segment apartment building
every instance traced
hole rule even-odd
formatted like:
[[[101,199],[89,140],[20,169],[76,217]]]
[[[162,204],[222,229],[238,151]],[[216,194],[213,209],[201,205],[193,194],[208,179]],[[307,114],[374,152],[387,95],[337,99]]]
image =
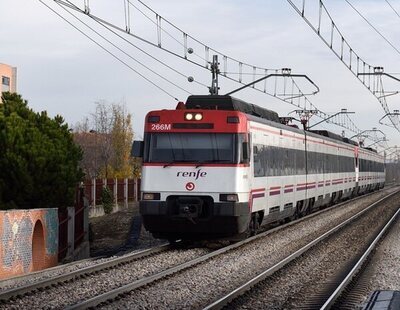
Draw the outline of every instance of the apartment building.
[[[17,68],[9,65],[0,63],[0,93],[7,92],[7,91],[12,92],[16,92],[17,76]],[[1,94],[0,96],[0,104],[1,102]]]

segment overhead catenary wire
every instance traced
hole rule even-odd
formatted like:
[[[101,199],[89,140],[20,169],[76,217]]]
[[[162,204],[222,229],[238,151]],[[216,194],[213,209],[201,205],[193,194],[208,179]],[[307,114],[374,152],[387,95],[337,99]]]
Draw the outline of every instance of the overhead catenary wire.
[[[74,5],[73,6],[65,0],[51,0],[59,4],[64,5],[70,8],[80,12],[99,22],[109,26],[117,30],[122,32],[127,33],[126,30],[123,29],[101,18],[90,13],[86,13],[85,11]],[[170,50],[166,49],[161,46],[159,46],[155,43],[151,42],[151,41],[134,34],[134,33],[131,32],[127,34],[137,39],[154,47],[155,47],[159,48],[168,53],[179,58],[184,59],[189,62],[200,67],[204,67],[205,66],[199,64],[194,61],[187,58],[186,59],[182,56]]]
[[[268,68],[270,69],[258,67],[239,60],[223,54],[215,49],[208,46],[199,40],[190,35],[188,35],[192,40],[204,46],[209,48],[209,50],[218,54],[225,56],[229,59],[235,62],[240,63],[249,67],[256,67],[256,68],[264,70],[264,69],[271,70],[279,70],[276,68]],[[150,11],[155,14],[159,15],[158,13],[149,6],[142,1],[141,0],[137,0],[137,1]],[[177,30],[183,33],[185,33],[184,31],[168,20],[163,18],[163,20]],[[205,62],[206,58],[200,56]],[[131,2],[133,1],[131,0],[126,0]]]
[[[400,18],[400,15],[398,11],[392,6],[388,0],[385,0],[385,1],[390,7],[396,15]]]
[[[306,6],[306,0],[302,1],[303,5],[302,6],[295,3],[291,0],[287,0],[287,1],[299,15],[347,68],[378,100],[386,114],[389,118],[394,128],[398,131],[400,131],[399,117],[390,116],[390,111],[386,100],[386,96],[377,96],[375,88],[377,82],[382,74],[375,72],[375,68],[380,69],[380,67],[375,67],[370,65],[359,56],[341,33],[331,15],[325,6],[322,0],[311,2],[319,12],[319,18],[316,22],[310,18],[310,14],[306,12],[311,11],[310,5]],[[323,18],[327,18],[329,27],[327,36],[321,29],[323,23]],[[333,41],[334,37],[337,37],[341,40]],[[346,52],[349,57],[346,58]]]
[[[190,92],[173,82],[168,79],[146,65],[139,61],[119,47],[108,39],[86,23],[74,14],[68,10],[63,6],[57,3],[59,7],[60,7],[68,13],[85,26],[91,30],[99,36],[118,50],[134,61],[154,74],[172,85],[187,93],[187,94],[191,94],[191,92]],[[185,77],[187,77],[185,75],[181,73],[176,70],[173,70],[176,72]],[[70,0],[66,0],[72,5],[74,4],[69,1]],[[140,50],[143,52],[145,51]]]
[[[162,31],[174,40],[180,44],[181,43],[161,26],[161,20],[164,20],[165,22],[186,35],[186,38],[189,37],[196,42],[203,45],[207,51],[215,51],[223,56],[225,72],[221,76],[232,81],[244,84],[241,80],[240,76],[245,75],[253,75],[253,79],[257,74],[256,70],[258,67],[249,65],[234,59],[212,49],[191,36],[185,33],[173,24],[167,20],[165,20],[156,12],[146,5],[141,1],[138,1],[154,14],[157,18],[157,23],[130,1],[128,0],[124,0],[129,7],[130,4],[157,27],[158,43],[157,47],[162,48],[160,38],[160,31]],[[284,95],[277,93],[276,88],[273,94],[267,92],[264,84],[264,91],[256,87],[252,88],[270,96],[290,104],[299,108],[303,108],[300,103],[297,104],[293,102],[293,98],[300,97],[304,97],[304,101],[306,105],[309,101],[309,105],[315,108],[319,113],[318,117],[322,118],[327,117],[327,114],[318,109],[313,105],[302,91],[293,78],[289,78],[292,80],[292,94],[295,85],[298,96],[290,96],[284,91]],[[129,32],[107,22],[91,14],[86,14],[95,21],[130,44],[134,46],[133,43],[127,40],[115,32],[111,28],[121,31],[126,32],[130,35],[143,41],[149,44],[148,40],[144,40]],[[226,63],[227,58],[235,61],[239,63],[239,81],[231,77],[227,76]],[[79,12],[83,11],[68,0],[54,0],[56,3],[64,5]],[[246,65],[253,68],[253,73],[247,73],[242,71],[243,65]],[[349,130],[354,130],[353,128],[349,128],[343,125],[332,122],[333,123]],[[263,68],[265,76],[270,69]],[[204,68],[207,67],[200,64],[194,63]],[[286,76],[284,79],[284,84],[286,87]],[[127,18],[125,15],[125,24],[127,24]],[[151,57],[148,53],[147,55]]]
[[[276,70],[274,69],[268,69],[262,68],[245,63],[232,58],[221,53],[207,46],[198,40],[191,36],[183,32],[183,31],[167,20],[163,19],[159,14],[150,8],[142,2],[138,1],[140,3],[157,16],[157,22],[151,19],[148,15],[135,5],[132,4],[132,1],[126,0],[132,7],[136,9],[147,19],[151,21],[157,28],[157,32],[161,31],[165,33],[175,41],[182,45],[182,44],[162,27],[161,26],[161,20],[163,20],[166,24],[170,25],[194,41],[202,45],[208,52],[212,51],[221,55],[222,55],[224,60],[228,59],[234,61],[242,66],[246,66],[257,69],[265,71],[266,70]],[[129,32],[128,34],[133,37],[144,42],[149,44],[173,55],[181,58],[204,69],[209,70],[207,58],[202,58],[199,56],[203,63],[199,63],[186,57],[179,54],[171,50],[166,49],[160,44],[156,44],[133,33]],[[125,30],[102,19],[92,14],[85,14],[95,20],[103,24],[111,27],[119,31],[127,33]],[[52,0],[58,3],[66,6],[82,13],[85,13],[80,8],[67,2],[69,0]],[[238,81],[231,77],[224,75],[220,75],[223,77],[235,82],[238,82]],[[239,79],[239,83],[244,84]],[[262,92],[261,90],[257,89],[258,90]]]
[[[277,71],[280,69],[270,69],[258,67],[236,59],[226,55],[208,46],[204,43],[190,35],[186,33],[180,28],[173,23],[168,20],[163,18],[159,13],[154,10],[142,1],[138,0],[137,1],[156,16],[158,21],[156,22],[142,10],[137,6],[133,4],[131,0],[127,0],[129,4],[136,9],[147,19],[156,26],[158,27],[173,40],[183,47],[186,46],[183,44],[171,34],[159,25],[158,20],[161,19],[166,23],[175,29],[183,34],[188,38],[188,37],[198,44],[202,45],[207,53],[207,57],[203,57],[196,53],[193,53],[202,60],[206,64],[204,68],[208,69],[208,65],[209,61],[208,57],[211,50],[213,53],[220,54],[223,58],[224,66],[224,70],[220,76],[224,78],[243,85],[247,84],[241,81],[241,76],[246,75],[252,75],[254,80],[256,76],[266,76],[268,71]],[[235,62],[239,65],[239,73],[230,73],[225,70],[226,62],[228,59]],[[253,84],[252,88],[256,90],[283,101],[288,102],[283,98],[281,98],[275,94],[277,93],[271,94],[267,93],[267,92],[257,88]],[[253,69],[253,73],[246,73],[242,71],[243,65]],[[239,79],[238,80],[228,76],[226,74],[239,75]],[[262,70],[263,74],[257,74],[255,70]],[[306,96],[301,91],[296,83],[296,86],[303,96]]]
[[[40,4],[41,3],[59,17],[66,22],[75,29],[106,52],[113,57],[144,79],[151,84],[167,95],[174,99],[174,100],[179,101],[179,99],[178,98],[155,83],[138,71],[131,66],[112,52],[85,33],[80,29],[73,24],[63,16],[51,7],[44,2],[43,0],[39,0]]]
[[[329,114],[322,111],[313,104],[307,96],[304,96],[304,102],[305,100],[304,107],[305,111],[307,108],[307,102],[309,105],[310,110],[316,110],[317,112],[315,115],[321,119],[326,119],[330,117],[330,115]],[[361,132],[361,129],[358,128],[351,119],[348,115],[346,115],[350,124],[350,125],[347,126],[347,124],[336,122],[333,120],[327,121],[327,123],[330,123],[346,129],[352,132],[357,133]],[[300,107],[300,103],[296,105],[291,102],[285,101],[286,102],[290,103],[295,106]],[[296,86],[296,83],[293,79],[293,82]],[[298,89],[300,89],[299,86]]]
[[[160,21],[162,20],[166,22],[176,29],[184,33],[184,31],[183,31],[167,20],[163,18],[163,17],[148,6],[141,1],[137,1],[140,3],[149,10],[157,16],[157,22],[156,22],[142,10],[137,6],[133,4],[130,0],[127,0],[128,4],[135,8],[139,12],[147,19],[156,26],[164,33],[170,37],[170,38],[183,47],[185,47],[183,43],[182,43],[178,40],[171,34],[162,27]],[[195,55],[205,63],[209,62],[208,61],[205,57],[200,56],[198,53],[194,52],[192,53]]]
[[[128,40],[106,25],[93,18],[89,15],[90,18],[97,23],[118,37],[147,56],[151,58],[174,72],[187,79],[188,79],[189,76],[188,76],[169,65],[157,58],[135,44]],[[94,30],[84,22],[69,11],[65,10],[71,14],[81,22],[97,34],[100,35],[97,31]],[[205,84],[195,80],[193,82],[204,87],[208,87]],[[64,1],[66,1],[72,6],[76,7],[71,1],[67,0]],[[60,5],[59,3],[55,1],[57,4],[65,9],[64,6]],[[181,88],[185,92],[190,94],[190,92]],[[171,83],[170,81],[165,78],[162,79],[164,79]],[[122,52],[126,54],[123,50]],[[130,57],[132,56],[127,55]]]
[[[388,39],[367,19],[352,3],[351,4],[349,0],[343,0],[347,3],[348,3],[351,8],[372,28],[375,32],[391,46],[400,56],[400,50]]]
[[[161,20],[166,23],[170,25],[181,32],[188,37],[205,47],[206,51],[211,52],[209,51],[215,52],[223,56],[224,66],[225,72],[227,72],[226,67],[226,58],[239,63],[240,75],[253,75],[253,81],[255,75],[259,75],[256,71],[258,68],[266,71],[271,70],[250,65],[227,56],[209,47],[185,33],[170,22],[164,19],[156,12],[139,0],[139,2],[156,15],[157,19],[157,23],[143,12],[144,15],[157,27],[158,39],[158,44],[155,44],[130,32],[112,24],[100,18],[93,15],[87,10],[83,11],[68,0],[52,0],[61,6],[62,5],[80,12],[84,13],[98,23],[133,46],[134,46],[130,41],[117,34],[113,29],[127,33],[132,36],[156,47],[159,47],[173,55],[185,58],[171,51],[164,49],[161,45],[161,37],[160,32],[165,33],[182,46],[186,48],[187,46],[183,45],[167,31],[161,26]],[[300,103],[297,104],[292,100],[298,96],[291,96],[285,91],[287,79],[285,76],[284,81],[284,91],[282,95],[275,90],[273,94],[268,93],[265,89],[261,90],[256,87],[254,89],[275,98],[295,106],[299,108],[303,108]],[[305,106],[308,104],[318,110],[319,114],[318,116],[322,118],[327,116],[327,114],[319,110],[311,103],[295,82],[293,78],[291,78],[292,82],[292,90],[295,86],[297,87],[296,92],[300,96],[304,97]],[[239,81],[231,77],[222,74],[221,77],[228,79],[237,83],[245,84],[239,77]],[[125,9],[125,24],[126,28],[130,27],[130,23],[128,20],[129,16],[129,12]],[[248,74],[241,70],[244,65],[253,70],[253,73]],[[199,64],[192,60],[185,59],[206,69],[207,65]],[[124,5],[128,6],[132,4],[132,0],[124,0]],[[155,59],[150,53],[145,54]],[[199,56],[201,60],[207,60],[207,58],[202,58]],[[339,124],[335,124],[348,129]],[[136,5],[134,8],[138,9]],[[203,84],[202,86],[208,87]]]

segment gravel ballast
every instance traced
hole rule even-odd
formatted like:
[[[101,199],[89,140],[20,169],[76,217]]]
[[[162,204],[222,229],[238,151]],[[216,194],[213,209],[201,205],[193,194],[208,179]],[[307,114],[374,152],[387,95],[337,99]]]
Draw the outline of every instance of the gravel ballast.
[[[336,287],[341,281],[340,277],[345,275],[351,268],[358,257],[362,255],[372,240],[399,207],[392,201],[370,211],[366,215],[358,219],[353,223],[346,226],[343,230],[317,245],[304,255],[254,288],[251,292],[233,302],[229,307],[233,309],[293,309],[297,308],[308,309],[319,309]]]
[[[0,305],[0,309],[8,309],[11,307],[18,307],[18,309],[25,309],[40,308],[44,306],[54,309],[63,309],[65,306],[74,304],[104,292],[158,272],[203,255],[207,254],[211,250],[205,249],[192,249],[188,250],[174,250],[158,254],[112,269],[98,273],[82,279],[78,279],[74,281],[54,288],[46,289],[40,292]]]
[[[115,303],[111,308],[117,307],[122,308],[138,306],[142,308],[148,307],[169,308],[193,308],[195,300],[199,300],[199,305],[205,305],[210,299],[222,295],[226,290],[242,283],[269,264],[273,264],[308,242],[323,231],[327,231],[338,223],[363,209],[366,204],[376,201],[395,189],[386,189],[372,195],[339,207],[333,207],[320,214],[273,233],[264,238],[253,242],[239,249],[199,265],[196,271],[191,270],[185,271],[175,277],[177,283],[173,284],[163,280],[155,284],[148,292],[154,288],[153,294],[141,296],[140,290],[132,293],[132,300],[137,300],[132,304],[126,305]],[[29,309],[39,307],[61,308],[133,281],[208,253],[209,249],[192,249],[190,250],[178,250],[150,257],[143,260],[83,279],[48,290],[2,305],[0,309],[14,307]],[[97,263],[88,261],[83,263],[69,266],[66,270],[56,272],[68,272]],[[158,304],[151,301],[158,296],[164,299]],[[229,282],[227,286],[222,286],[226,278]],[[49,274],[41,276],[49,277]]]
[[[395,290],[400,291],[400,242],[399,238],[400,234],[400,216],[398,216],[387,234],[379,244],[372,254],[370,259],[365,267],[352,285],[352,289],[339,301],[337,306],[343,308],[361,308],[367,300],[370,294],[376,290]]]
[[[300,222],[283,230],[277,232],[208,261],[195,267],[182,272],[177,275],[158,282],[151,286],[131,292],[129,296],[104,307],[108,309],[119,308],[150,308],[187,309],[199,308],[208,305],[212,301],[234,289],[261,272],[295,251],[319,235],[333,227],[366,206],[366,200],[362,202],[356,201],[344,207],[333,208],[327,212]]]
[[[95,257],[83,260],[60,265],[49,269],[13,278],[0,281],[0,292],[6,290],[30,284],[48,279],[57,276],[70,273],[81,269],[95,265],[126,255],[137,253],[166,243],[167,241],[153,238],[151,234],[142,227],[141,233],[136,245],[132,246],[129,250],[121,251],[116,255],[109,255],[102,257]],[[113,213],[114,217],[112,220],[118,215],[122,218],[128,214],[123,212]],[[100,240],[100,242],[94,242],[96,247],[100,247],[104,240]],[[103,222],[107,222],[106,216],[103,216]],[[101,218],[96,218],[97,222],[99,222]],[[127,232],[129,229],[129,225],[126,226]]]

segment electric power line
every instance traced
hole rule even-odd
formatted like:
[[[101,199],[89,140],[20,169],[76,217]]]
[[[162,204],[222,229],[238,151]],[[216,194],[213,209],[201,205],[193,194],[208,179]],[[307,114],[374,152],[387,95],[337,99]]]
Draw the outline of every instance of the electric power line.
[[[342,34],[325,6],[321,0],[315,1],[308,5],[306,5],[306,0],[302,0],[302,5],[295,4],[292,0],[286,0],[299,15],[338,58],[350,71],[378,100],[393,126],[398,131],[400,131],[399,117],[395,118],[390,112],[386,99],[387,94],[383,92],[382,82],[381,78],[383,74],[388,75],[388,74],[383,73],[383,68],[379,67],[373,67],[361,58],[354,50]],[[307,13],[313,9],[319,12],[317,21],[309,19],[311,14]],[[323,25],[328,26],[327,33],[323,32]],[[328,18],[328,24],[323,20]],[[315,8],[311,8],[313,4]],[[335,38],[339,38],[339,40],[335,40]]]
[[[174,86],[189,94],[192,94],[185,89],[174,83],[146,65],[136,59],[123,50],[106,38],[101,34],[97,31],[91,27],[81,19],[71,12],[69,11],[63,6],[57,3],[61,8],[67,12],[81,23],[91,30],[99,36],[117,49],[124,54],[151,72],[164,80]],[[187,79],[189,77],[175,69],[148,53],[146,51],[135,45],[104,25],[100,24],[101,25],[114,34],[140,51],[158,62],[171,70]],[[197,84],[207,87],[206,85],[196,81]],[[68,0],[65,1],[69,2],[71,5],[75,5]]]
[[[398,17],[400,18],[400,15],[394,7],[390,4],[388,0],[385,0],[386,2]]]
[[[40,4],[41,3],[59,17],[66,22],[75,29],[106,52],[123,64],[131,70],[137,74],[164,93],[173,98],[174,100],[179,101],[176,97],[155,83],[146,77],[123,60],[106,48],[99,43],[81,30],[60,14],[48,5],[42,0],[39,0]]]
[[[128,7],[131,5],[135,8],[155,25],[156,25],[158,32],[164,32],[179,44],[187,49],[187,45],[182,44],[161,26],[161,19],[185,35],[187,44],[187,37],[204,46],[206,51],[212,51],[221,54],[226,65],[227,58],[236,62],[238,62],[240,71],[238,75],[253,75],[253,79],[257,74],[256,70],[260,69],[264,70],[264,74],[267,74],[268,69],[252,66],[234,59],[218,52],[185,33],[169,21],[164,19],[156,12],[139,0],[139,2],[156,15],[157,22],[155,22],[141,10],[136,6],[132,4],[130,0],[124,0],[125,23],[126,29],[124,30],[100,18],[90,14],[89,1],[85,2],[85,12],[68,0],[52,0],[62,7],[73,16],[120,51],[127,55],[124,51],[106,39],[77,17],[66,9],[64,6],[82,13],[88,16],[93,20],[100,24],[115,35],[137,48],[148,56],[158,61],[155,57],[141,49],[115,32],[111,28],[127,33],[132,36],[154,46],[157,46],[155,44],[135,35],[130,32],[130,19]],[[285,102],[295,106],[299,108],[303,108],[300,103],[297,104],[292,100],[303,96],[306,109],[307,103],[311,107],[318,111],[318,117],[323,118],[329,116],[317,108],[306,96],[301,90],[293,78],[291,78],[292,86],[292,94],[290,97],[286,92],[286,77],[284,77],[284,90],[283,95],[276,92],[276,80],[274,94],[270,94],[266,90],[264,85],[264,91],[252,86],[252,88]],[[354,126],[346,127],[342,122],[341,124],[330,121],[332,123],[355,132],[356,128],[353,122],[349,119]],[[231,77],[227,76],[227,72],[225,69],[225,74],[220,75],[235,82],[244,83],[239,76],[239,81]],[[242,71],[243,66],[247,66],[253,68],[253,73],[248,74]],[[204,68],[208,67],[208,62],[206,62],[206,66],[204,66],[188,59],[185,54],[185,59]],[[161,61],[161,63],[182,76],[186,76]],[[161,48],[161,34],[158,33],[158,47]],[[165,78],[159,75],[145,65],[140,64],[155,74],[156,74],[165,80]],[[175,53],[164,49],[162,49],[176,56],[183,57]],[[293,96],[295,86],[299,95]],[[179,86],[173,83],[171,84],[187,92]],[[202,58],[198,55],[199,59],[207,60],[206,58]],[[199,83],[203,86],[206,85]]]
[[[356,13],[366,22],[367,22],[370,27],[382,38],[399,54],[400,54],[400,50],[394,46],[394,44],[389,40],[374,26],[372,24],[368,19],[347,0],[345,0]]]
[[[76,19],[99,36],[118,50],[134,61],[154,74],[172,85],[185,92],[189,94],[191,94],[190,92],[171,81],[155,71],[146,65],[136,59],[120,48],[93,28],[84,22],[78,17],[63,7],[63,6],[59,5],[61,8],[67,12]]]
[[[243,73],[243,68],[249,69],[253,70],[253,81],[257,70],[265,73],[272,69],[268,69],[250,65],[244,62],[241,62],[217,51],[202,43],[198,40],[184,32],[167,20],[163,19],[159,14],[141,2],[139,3],[156,16],[156,22],[152,20],[149,16],[135,5],[132,4],[132,1],[126,0],[133,8],[135,8],[148,19],[157,27],[157,42],[153,42],[138,35],[126,30],[90,13],[88,13],[76,6],[69,3],[64,0],[52,0],[58,3],[80,12],[105,25],[117,30],[125,33],[152,46],[160,49],[170,54],[185,60],[202,68],[209,70],[209,66],[208,57],[211,51],[221,55],[224,69],[222,72],[221,76],[235,82],[239,82],[243,85],[247,84],[242,80],[242,76],[240,73],[238,80],[223,73],[227,68],[227,64],[228,60],[234,62],[239,67],[239,71]],[[188,39],[190,39],[202,46],[205,51],[206,57],[202,58],[200,57],[204,62],[200,63],[195,60],[189,58],[189,54],[193,53],[193,49],[188,46]],[[178,53],[165,47],[162,45],[161,32],[165,33],[183,47],[183,54]],[[175,30],[180,32],[180,36],[183,37],[183,43],[181,43],[164,29],[161,25],[162,21],[166,24],[174,28]],[[252,88],[265,93],[267,92],[261,90],[256,87]]]

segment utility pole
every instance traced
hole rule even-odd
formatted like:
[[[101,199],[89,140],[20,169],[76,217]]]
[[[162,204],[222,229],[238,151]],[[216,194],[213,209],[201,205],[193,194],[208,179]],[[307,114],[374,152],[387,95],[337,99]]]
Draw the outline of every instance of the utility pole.
[[[218,55],[213,55],[213,60],[211,64],[212,82],[210,87],[209,88],[210,95],[218,95],[219,88],[218,83],[218,74],[220,73],[218,59]]]

